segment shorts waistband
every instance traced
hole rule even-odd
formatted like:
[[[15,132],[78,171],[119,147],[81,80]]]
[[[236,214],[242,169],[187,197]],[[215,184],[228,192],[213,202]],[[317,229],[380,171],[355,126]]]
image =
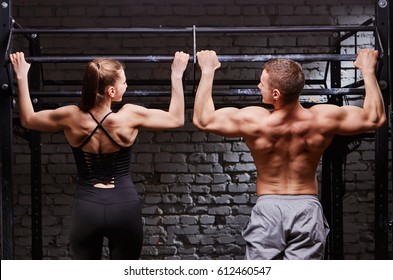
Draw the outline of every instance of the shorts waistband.
[[[308,194],[310,195],[305,194],[295,195],[290,195],[270,194],[265,194],[263,195],[259,195],[257,200],[273,199],[278,200],[298,200],[311,199],[320,201],[319,200],[317,195]]]

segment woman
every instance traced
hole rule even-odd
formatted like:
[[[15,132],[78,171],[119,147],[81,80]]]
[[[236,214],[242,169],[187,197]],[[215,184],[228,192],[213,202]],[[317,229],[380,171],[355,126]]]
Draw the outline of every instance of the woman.
[[[129,173],[131,147],[137,136],[139,128],[160,129],[168,129],[180,127],[184,124],[184,99],[182,78],[190,56],[182,52],[176,52],[171,68],[172,94],[168,111],[147,108],[127,103],[117,112],[111,112],[112,102],[120,102],[127,87],[124,65],[113,59],[97,59],[87,64],[83,80],[82,96],[80,106],[70,105],[51,110],[34,111],[29,94],[28,81],[28,73],[30,66],[26,61],[23,52],[17,52],[10,55],[18,86],[18,95],[21,122],[23,126],[30,129],[48,132],[62,131],[73,150],[78,172],[78,178],[73,211],[71,238],[71,246],[75,259],[101,259],[103,236],[108,238],[111,259],[139,259],[143,240],[140,202]]]

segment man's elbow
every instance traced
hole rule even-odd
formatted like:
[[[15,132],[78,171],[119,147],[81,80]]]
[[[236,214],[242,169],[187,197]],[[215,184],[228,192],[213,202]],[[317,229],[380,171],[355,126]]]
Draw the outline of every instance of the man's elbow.
[[[382,115],[370,121],[370,126],[372,129],[373,130],[377,130],[385,125],[387,121],[386,115],[384,114],[382,114]]]
[[[29,127],[28,122],[21,120],[21,126],[25,128],[29,129]]]
[[[379,119],[376,125],[377,126],[377,130],[378,129],[385,125],[387,121],[386,114],[382,114],[382,115]]]
[[[206,129],[206,125],[204,125],[200,119],[196,116],[194,114],[193,119],[193,123],[195,126],[196,127],[201,130],[205,130]]]

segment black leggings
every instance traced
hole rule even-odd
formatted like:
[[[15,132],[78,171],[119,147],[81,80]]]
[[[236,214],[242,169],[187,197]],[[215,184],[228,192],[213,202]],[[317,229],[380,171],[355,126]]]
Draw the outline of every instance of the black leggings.
[[[139,201],[125,202],[107,205],[78,199],[75,199],[73,213],[71,237],[71,245],[74,256],[74,259],[97,260],[102,258],[102,249],[104,236],[108,238],[108,242],[111,259],[126,260],[139,259],[143,241],[143,229],[141,215],[141,207]]]

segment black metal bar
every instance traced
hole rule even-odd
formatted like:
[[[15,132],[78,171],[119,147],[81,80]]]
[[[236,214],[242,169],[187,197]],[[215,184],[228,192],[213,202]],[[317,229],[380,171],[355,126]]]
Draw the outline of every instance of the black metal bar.
[[[171,85],[171,81],[169,79],[163,80],[145,80],[141,79],[137,80],[133,80],[129,79],[131,80],[127,80],[127,84],[134,86],[139,85],[148,86],[157,85],[162,86],[166,86]],[[52,85],[61,86],[81,86],[83,81],[79,80],[42,80],[43,86],[54,86]],[[257,80],[227,80],[221,79],[219,80],[215,80],[214,83],[216,85],[234,85],[235,82],[237,86],[240,85],[251,85],[256,86],[261,81]],[[326,77],[323,79],[306,79],[305,82],[306,85],[322,85],[326,87]],[[346,86],[346,88],[356,88],[361,86]],[[195,84],[196,83],[200,82],[194,77]],[[194,89],[194,84],[193,87]]]
[[[389,195],[388,186],[389,159],[388,158],[388,124],[385,124],[382,128],[377,131],[375,143],[375,259],[387,259],[388,257],[388,200]],[[378,30],[379,38],[378,45],[386,50],[388,49],[390,44],[389,15],[389,1],[385,0],[376,1],[376,25]],[[386,111],[388,108],[390,94],[391,86],[389,80],[389,72],[391,69],[390,61],[388,56],[383,56],[380,65],[378,81],[384,98]],[[387,110],[385,114],[389,114]]]
[[[141,80],[127,80],[127,84],[131,86],[138,86],[142,85],[145,86],[149,86],[149,87],[158,85],[159,86],[170,86],[172,82],[168,79],[164,80],[145,80],[139,79]],[[44,86],[81,86],[82,84],[82,80],[78,79],[80,80],[42,80],[43,87]]]
[[[13,127],[12,112],[13,104],[12,87],[9,75],[12,75],[12,71],[10,71],[10,65],[6,65],[7,53],[6,53],[9,36],[11,28],[11,0],[3,0],[0,10],[0,40],[1,44],[0,65],[0,108],[1,160],[2,171],[1,172],[1,198],[2,202],[1,213],[2,218],[1,229],[1,241],[2,259],[15,259],[14,250],[13,221],[13,186],[12,173],[13,151],[12,147],[13,141]]]
[[[331,175],[332,171],[330,156],[328,150],[324,152],[322,159],[321,181],[321,185],[320,198],[324,213],[330,227],[331,227],[332,223],[331,215],[332,211],[331,185],[332,181]],[[331,244],[330,238],[331,240],[331,231],[327,238],[326,242],[325,255],[325,259],[331,259],[332,249]]]
[[[127,84],[134,86],[169,86],[172,82],[169,80],[127,80]],[[82,82],[81,80],[43,80],[42,82],[43,86],[81,86]],[[260,82],[257,80],[236,80],[236,86],[245,85],[256,85]],[[320,79],[311,80],[304,80],[306,85],[325,85],[326,80]],[[234,85],[234,80],[217,80],[213,82],[216,85]],[[352,87],[347,86],[348,89]],[[357,88],[353,86],[352,88]],[[198,82],[198,80],[195,81]]]
[[[197,63],[197,40],[196,31],[196,27],[194,24],[193,29],[193,86],[192,90],[196,95],[196,87],[197,89],[196,81]]]
[[[343,198],[344,190],[343,175],[342,175],[344,164],[345,159],[343,154],[337,156],[337,151],[341,151],[342,147],[338,145],[333,152],[335,154],[331,160],[332,164],[332,187],[331,185],[332,193],[332,198],[333,202],[332,207],[332,231],[331,233],[333,241],[332,252],[332,258],[341,260],[344,259],[344,252],[343,245],[344,247],[343,228]],[[344,143],[338,143],[342,145]]]
[[[28,43],[33,43],[35,42],[34,37],[36,37],[37,34],[36,34],[27,33],[23,34],[25,38],[30,42]],[[15,28],[22,29],[23,27],[17,23],[16,23],[14,19],[12,19],[13,26],[14,28],[12,29],[11,30],[11,36],[9,37],[12,37],[14,33],[15,30],[18,30],[16,29]]]
[[[331,144],[324,152],[322,160],[322,188],[321,193],[324,212],[330,226],[330,232],[327,240],[326,253],[325,257],[332,259],[344,259],[343,248],[343,202],[342,202],[344,190],[343,177],[342,173],[345,156],[343,151],[346,144],[343,136],[335,136]],[[337,100],[334,100],[330,103],[333,103]]]
[[[364,95],[364,89],[344,88],[334,88],[330,89],[304,89],[302,92],[301,96],[314,95],[332,95],[336,96],[347,95],[352,95],[356,96],[360,95]],[[260,96],[261,94],[260,90],[258,89],[220,89],[216,90],[213,90],[213,96],[228,95],[241,95]]]
[[[32,223],[31,227],[32,231],[32,260],[43,259],[42,236],[42,214],[41,183],[41,132],[37,131],[31,131],[30,133],[29,144],[31,152],[31,219]],[[41,90],[41,64],[33,64],[30,69],[29,82],[30,88],[33,90]],[[30,54],[35,55],[40,53],[39,35],[31,40],[29,46]],[[35,111],[42,110],[38,99],[36,97],[33,103]]]
[[[324,83],[322,84],[326,87],[324,88],[328,88],[327,82],[329,70],[331,63],[329,60],[326,64],[325,72],[324,75],[323,79]],[[305,82],[307,85],[307,78]]]
[[[388,124],[377,131],[375,141],[375,163],[376,167],[375,174],[375,259],[388,259],[388,241],[389,237],[388,220],[389,220],[388,213],[389,194],[388,187],[388,175],[389,171],[388,164]]]
[[[341,42],[353,36],[358,32],[361,30],[355,30],[357,31],[352,31],[347,33],[340,37],[340,42]],[[374,18],[370,18],[360,25],[361,26],[368,26],[374,23],[375,21],[375,19]],[[375,27],[373,27],[374,29],[375,31]]]
[[[218,59],[223,62],[264,62],[273,59],[281,58],[282,59],[289,59],[297,61],[353,61],[356,59],[356,55],[352,54],[268,54],[264,55],[218,55]]]
[[[373,26],[367,26],[339,25],[337,26],[284,26],[248,27],[195,27],[195,30],[199,33],[260,33],[295,32],[329,32],[352,31],[373,31]],[[179,28],[167,28],[163,27],[153,28],[142,28],[138,27],[136,28],[31,28],[15,29],[14,33],[17,34],[112,34],[121,33],[132,34],[167,33],[173,34],[174,33],[193,33],[193,27]]]
[[[388,61],[389,65],[389,75],[390,77],[388,81],[389,85],[389,88],[392,89],[393,87],[393,55],[391,51],[392,46],[390,46],[390,56]],[[388,256],[388,259],[393,259],[393,213],[390,217],[388,224],[388,228],[389,228],[391,234],[390,241],[390,256]],[[389,20],[390,24],[388,30],[389,28],[389,34],[391,34],[392,30],[393,10],[393,2],[390,0],[389,3]],[[390,125],[390,132],[391,130],[390,137],[390,147],[393,147],[393,131],[392,127]],[[389,103],[393,105],[393,92],[391,89],[389,97],[390,97]],[[390,124],[393,124],[393,112],[391,109],[390,116]],[[393,177],[393,167],[392,165],[390,172],[391,178]],[[388,207],[388,208],[393,209],[393,203],[392,201]],[[393,158],[393,148],[391,150],[391,158]],[[391,35],[388,36],[391,38],[388,40],[392,41]],[[388,116],[388,122],[389,120],[389,114]]]
[[[10,53],[9,52],[10,48],[11,50],[12,40],[12,30],[10,30],[8,37],[7,43],[5,51],[5,59],[8,60],[8,57]]]
[[[337,88],[331,89],[307,89],[303,90],[302,95],[338,95],[336,96],[345,95],[364,95],[364,89]],[[30,92],[31,97],[41,98],[42,97],[81,97],[81,91],[34,91],[34,90]],[[213,95],[216,96],[233,95],[256,96],[260,96],[261,94],[259,89],[218,89],[213,91]],[[135,90],[131,91],[126,91],[123,97],[130,97],[147,96],[152,97],[167,96],[171,95],[169,91],[151,90]],[[185,91],[185,95],[193,95],[186,91]]]
[[[381,36],[378,28],[376,28],[375,33],[375,41],[376,49],[378,49],[380,53],[380,57],[384,56],[385,55],[384,52],[384,46],[382,42]]]
[[[343,247],[343,208],[342,191],[341,187],[343,178],[342,177],[343,164],[342,159],[337,159],[337,153],[341,147],[336,145],[332,151],[333,155],[331,160],[332,166],[332,184],[331,188],[332,196],[332,229],[331,240],[332,244],[331,259],[343,259],[344,252]],[[333,61],[331,65],[332,72],[331,75],[332,88],[341,88],[341,63],[338,61]],[[334,96],[330,96],[331,103],[339,106],[343,105],[343,95],[336,95]],[[336,48],[336,52],[340,54],[340,43],[338,40]]]
[[[345,86],[342,88],[356,88],[364,86],[364,80],[362,79],[363,80],[356,81],[353,83]]]
[[[373,31],[373,26],[357,26],[349,25],[325,26],[321,25],[319,26],[277,26],[255,27],[197,27],[197,32],[204,33],[242,33],[246,32],[248,33],[252,32],[254,33],[259,32],[266,33],[289,32],[291,33],[296,32],[328,32],[351,31]]]
[[[18,28],[14,29],[14,34],[123,34],[149,34],[166,33],[170,34],[179,33],[192,33],[192,27],[180,28],[166,28],[162,27],[154,28],[145,28],[137,27],[135,28]]]
[[[38,131],[31,131],[30,135],[29,144],[31,152],[31,202],[32,200],[31,209],[31,219],[32,223],[31,227],[32,233],[32,259],[38,260],[43,258],[42,237],[42,214],[41,181],[41,133]]]
[[[167,55],[147,55],[143,56],[139,55],[137,56],[115,55],[96,55],[78,56],[74,56],[27,56],[26,61],[33,63],[75,63],[79,62],[83,63],[91,61],[97,58],[107,58],[116,59],[125,62],[173,62],[173,56]]]
[[[290,59],[298,61],[355,61],[357,54],[265,54],[263,55],[218,55],[218,59],[222,62],[263,62],[277,58]],[[97,58],[98,57],[116,59],[125,62],[172,62],[174,56],[166,55],[139,55],[135,56],[125,55],[89,55],[87,56],[30,56],[26,57],[26,61],[34,63],[66,63],[87,62]],[[194,58],[191,56],[189,60],[193,62]]]
[[[342,211],[342,200],[335,185],[339,183],[342,175],[336,174],[339,170],[341,174],[342,165],[336,166],[337,162],[334,160],[337,157],[339,145],[336,145],[335,138],[323,154],[322,161],[322,180],[321,184],[322,190],[321,189],[322,196],[321,196],[324,212],[331,229],[326,241],[326,250],[325,257],[331,259],[343,259],[343,246]],[[339,61],[332,61],[330,70],[331,76],[331,88],[341,90],[341,65]],[[342,95],[328,95],[328,103],[339,105],[342,105]],[[337,43],[335,53],[340,53],[340,40],[337,38],[336,45]]]

